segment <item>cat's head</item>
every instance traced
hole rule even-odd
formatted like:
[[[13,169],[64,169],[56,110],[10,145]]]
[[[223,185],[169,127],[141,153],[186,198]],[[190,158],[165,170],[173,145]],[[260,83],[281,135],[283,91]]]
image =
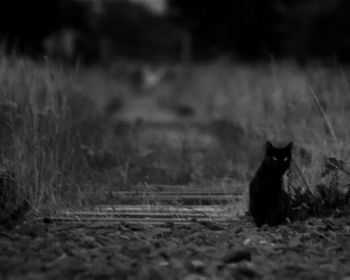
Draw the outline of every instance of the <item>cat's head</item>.
[[[292,151],[293,143],[291,142],[287,145],[283,147],[277,147],[273,146],[271,142],[267,141],[266,140],[265,149],[266,149],[264,163],[270,168],[280,172],[283,173],[287,170],[290,165],[292,156]]]

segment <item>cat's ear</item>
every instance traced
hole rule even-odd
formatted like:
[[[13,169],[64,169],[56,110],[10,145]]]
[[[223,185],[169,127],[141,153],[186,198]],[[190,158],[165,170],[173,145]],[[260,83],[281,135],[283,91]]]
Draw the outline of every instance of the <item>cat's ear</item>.
[[[270,141],[266,141],[265,144],[265,148],[267,154],[273,147],[272,143]]]
[[[291,142],[285,147],[286,149],[291,151],[293,147],[293,142]]]

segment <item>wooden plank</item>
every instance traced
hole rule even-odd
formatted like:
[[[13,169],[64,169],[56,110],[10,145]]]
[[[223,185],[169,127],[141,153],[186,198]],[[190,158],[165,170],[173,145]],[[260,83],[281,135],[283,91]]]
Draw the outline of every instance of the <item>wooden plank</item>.
[[[159,222],[166,223],[182,221],[187,221],[206,222],[204,221],[211,222],[224,222],[228,220],[227,218],[219,218],[215,219],[205,218],[194,218],[190,219],[174,218],[140,218],[132,218],[126,219],[121,217],[119,218],[105,218],[101,217],[97,218],[91,217],[87,218],[79,217],[50,217],[49,219],[53,222],[108,222],[124,222],[128,223],[131,222],[135,223],[140,222],[146,222],[150,224],[153,224],[154,222],[161,223]]]
[[[229,210],[225,211],[218,211],[220,210],[212,211],[164,211],[166,210],[159,211],[155,210],[151,211],[135,210],[131,211],[123,210],[117,211],[64,211],[59,214],[62,215],[104,215],[108,216],[115,215],[152,215],[156,214],[161,215],[170,215],[168,214],[176,215],[225,215],[225,213],[229,213]]]
[[[209,199],[216,200],[231,199],[231,200],[236,198],[236,196],[224,195],[219,195],[193,194],[187,195],[169,194],[165,194],[161,195],[157,194],[121,194],[119,195],[115,195],[111,198],[134,198],[155,199],[168,200],[189,199]]]
[[[124,205],[99,205],[93,208],[93,211],[121,211],[121,212],[125,211],[129,212],[134,211],[161,211],[184,212],[211,212],[226,211],[231,209],[231,206],[213,205],[205,205],[207,206],[199,205],[180,206],[168,205],[156,204],[154,205],[150,204],[130,205],[126,204]]]
[[[210,214],[212,215],[198,214],[188,214],[166,213],[120,213],[110,214],[106,215],[105,213],[80,213],[78,214],[73,213],[69,214],[66,214],[59,217],[66,218],[74,218],[76,217],[80,219],[89,218],[121,218],[125,219],[132,218],[153,218],[151,219],[160,218],[170,218],[168,219],[175,218],[183,219],[204,218],[228,218],[232,215]]]
[[[212,193],[221,193],[219,194],[231,193],[239,195],[243,193],[242,192],[238,190],[241,188],[242,184],[234,184],[234,185],[215,187],[202,187],[194,186],[170,185],[156,185],[132,187],[129,189],[120,189],[120,191],[128,191],[151,192],[175,192],[179,193],[183,192],[183,193],[187,192],[189,193],[193,192]]]
[[[146,212],[141,211],[137,212],[136,211],[130,212],[121,211],[109,212],[101,212],[81,211],[71,211],[73,212],[68,212],[62,213],[62,215],[67,216],[77,215],[82,216],[89,216],[93,215],[98,216],[131,216],[129,215],[138,216],[148,216],[152,215],[165,216],[169,215],[186,216],[208,216],[206,213],[202,212],[169,212],[171,211],[165,212],[166,211],[160,212],[152,211]],[[210,213],[210,215],[218,215],[220,214],[214,213]]]
[[[158,221],[154,221],[151,223],[148,221],[142,220],[144,221],[101,221],[84,221],[71,220],[67,221],[54,221],[52,222],[63,224],[74,224],[72,225],[81,224],[95,226],[100,224],[101,225],[113,225],[128,224],[132,225],[134,224],[139,225],[143,225],[162,226],[170,223],[176,225],[190,225],[194,223],[194,221],[178,221],[170,222]],[[224,226],[230,224],[227,222],[219,222],[221,223],[219,224]]]
[[[229,201],[236,200],[241,198],[241,196],[222,194],[223,195],[201,193],[199,194],[190,194],[186,193],[182,194],[176,193],[144,193],[124,192],[124,193],[121,192],[117,193],[110,193],[105,195],[106,199],[110,199],[131,200],[135,201],[136,200],[141,200],[164,201],[176,201],[180,200],[184,201],[195,200],[199,201],[203,200],[210,201]]]
[[[113,195],[117,196],[124,195],[124,196],[131,195],[155,195],[159,196],[166,195],[186,196],[189,195],[189,196],[193,195],[214,196],[218,196],[216,195],[222,196],[226,195],[227,196],[243,196],[242,192],[238,191],[228,191],[210,190],[206,190],[204,191],[200,189],[198,190],[191,190],[193,191],[185,190],[163,191],[143,190],[139,190],[127,191],[123,190],[119,191],[112,191],[94,192],[88,191],[84,192],[84,194],[97,195],[97,196],[102,195]]]

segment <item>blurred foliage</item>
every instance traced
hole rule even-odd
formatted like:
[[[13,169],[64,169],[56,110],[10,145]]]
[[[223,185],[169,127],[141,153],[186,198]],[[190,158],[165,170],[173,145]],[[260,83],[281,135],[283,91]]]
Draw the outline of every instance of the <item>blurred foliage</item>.
[[[170,0],[170,14],[173,19],[191,32],[194,38],[194,52],[206,56],[234,50],[251,57],[256,56],[266,51],[266,53],[273,48],[272,44],[274,33],[273,23],[275,23],[273,7],[273,0],[264,1],[264,2],[256,0],[238,1],[225,0],[221,1],[219,5],[215,1],[209,0],[195,0],[191,1],[181,0]]]
[[[87,11],[82,3],[74,1],[58,0],[33,0],[29,1],[15,0],[2,0],[0,3],[0,35],[5,41],[8,49],[15,49],[21,52],[31,54],[38,54],[42,49],[42,40],[51,33],[65,26],[84,28],[87,24],[88,20],[86,17]]]
[[[304,1],[288,0],[248,0],[244,1],[232,0],[223,0],[219,2],[211,0],[168,0],[168,12],[164,15],[154,14],[144,6],[126,0],[106,1],[52,0],[48,1],[42,0],[1,0],[0,5],[0,37],[6,41],[9,50],[15,48],[25,53],[37,55],[44,51],[43,41],[63,30],[74,29],[76,38],[71,39],[74,50],[67,51],[79,56],[109,61],[111,57],[129,57],[147,59],[170,59],[189,58],[193,52],[196,59],[211,58],[224,54],[235,57],[254,60],[285,57],[293,57],[302,62],[311,58],[330,58],[350,62],[350,21],[349,17],[350,5],[347,0],[308,0]],[[85,55],[83,46],[87,46],[91,49]],[[60,44],[56,42],[51,45]]]
[[[302,60],[307,58],[328,57],[335,57],[346,61],[350,61],[350,19],[347,15],[350,11],[350,3],[345,0],[309,0],[305,1],[285,0],[268,0],[264,1],[254,0],[241,1],[233,0],[222,0],[218,6],[217,1],[209,0],[195,0],[191,1],[181,0],[170,0],[170,9],[172,18],[193,33],[195,53],[204,56],[226,52],[253,59],[260,58],[267,58],[271,55],[278,56],[292,56]]]
[[[168,20],[163,16],[151,13],[146,7],[125,1],[107,1],[104,5],[104,11],[101,16],[99,22],[99,35],[109,40],[113,55],[141,58],[161,58],[165,56],[174,55],[179,51],[179,30]]]

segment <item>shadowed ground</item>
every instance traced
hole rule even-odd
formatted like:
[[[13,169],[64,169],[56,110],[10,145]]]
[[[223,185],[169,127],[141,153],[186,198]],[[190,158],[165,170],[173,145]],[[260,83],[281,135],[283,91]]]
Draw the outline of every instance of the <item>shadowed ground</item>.
[[[174,225],[170,224],[162,226],[120,224],[120,225],[95,224],[91,226],[43,224],[41,223],[25,224],[11,231],[1,230],[0,239],[0,274],[3,279],[163,279],[347,279],[350,274],[349,239],[350,231],[349,216],[333,219],[311,219],[304,223],[294,223],[290,225],[267,229],[257,229],[248,218],[244,218],[228,226],[215,225],[211,223],[204,224],[194,223],[190,225]]]

